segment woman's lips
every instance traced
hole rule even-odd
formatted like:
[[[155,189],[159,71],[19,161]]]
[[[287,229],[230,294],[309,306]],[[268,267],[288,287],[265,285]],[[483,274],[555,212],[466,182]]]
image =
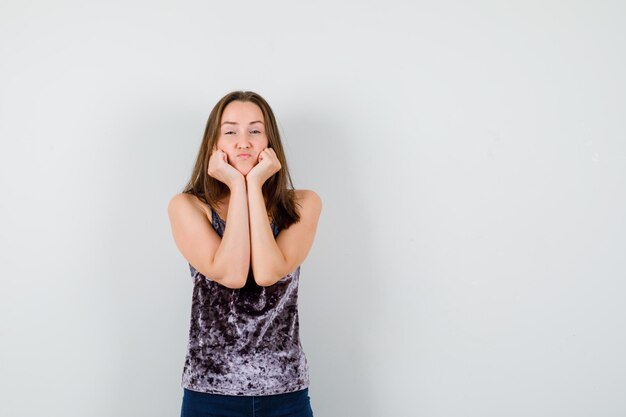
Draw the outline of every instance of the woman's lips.
[[[238,157],[243,159],[247,159],[252,156],[249,154],[239,154]]]

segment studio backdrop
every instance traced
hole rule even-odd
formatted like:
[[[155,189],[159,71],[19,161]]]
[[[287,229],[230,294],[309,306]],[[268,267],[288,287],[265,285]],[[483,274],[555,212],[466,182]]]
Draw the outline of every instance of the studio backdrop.
[[[123,1],[0,1],[0,416],[82,417],[179,416],[182,394],[181,379],[188,337],[192,284],[189,267],[172,240],[167,204],[188,182],[212,105],[234,89],[258,92],[269,102],[277,118],[295,188],[315,190],[324,202],[314,245],[301,267],[299,294],[300,335],[311,370],[310,398],[316,417],[483,417],[626,416],[625,258],[626,232],[626,8],[622,2],[510,1],[341,1],[301,2]]]

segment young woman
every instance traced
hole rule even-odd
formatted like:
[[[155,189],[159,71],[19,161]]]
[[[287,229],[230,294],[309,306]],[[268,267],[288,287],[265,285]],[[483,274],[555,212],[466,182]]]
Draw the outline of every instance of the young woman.
[[[312,247],[322,206],[320,197],[313,190],[294,190],[274,115],[267,102],[255,92],[236,91],[223,96],[210,113],[191,179],[183,191],[170,200],[168,212],[176,245],[189,264],[194,285],[193,290],[188,348],[182,375],[183,396],[180,416],[313,416],[308,394],[309,380],[308,363],[300,342],[297,301],[300,266]]]

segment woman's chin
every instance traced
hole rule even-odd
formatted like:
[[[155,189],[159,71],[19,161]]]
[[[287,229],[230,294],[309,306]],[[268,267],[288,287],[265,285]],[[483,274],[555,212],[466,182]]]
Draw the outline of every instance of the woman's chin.
[[[236,169],[244,176],[245,176],[251,171],[253,167],[251,166],[237,166]]]
[[[246,176],[256,165],[257,164],[251,161],[237,161],[233,164],[231,163],[242,175]]]

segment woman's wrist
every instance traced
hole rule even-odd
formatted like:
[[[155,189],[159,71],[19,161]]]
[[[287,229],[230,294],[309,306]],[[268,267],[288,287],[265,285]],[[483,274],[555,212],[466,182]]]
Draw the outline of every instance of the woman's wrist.
[[[245,177],[241,176],[227,184],[227,185],[231,191],[238,188],[242,188],[246,189],[247,187]]]
[[[256,179],[254,178],[245,177],[245,181],[248,188],[253,187],[261,188],[262,187],[262,183]]]

